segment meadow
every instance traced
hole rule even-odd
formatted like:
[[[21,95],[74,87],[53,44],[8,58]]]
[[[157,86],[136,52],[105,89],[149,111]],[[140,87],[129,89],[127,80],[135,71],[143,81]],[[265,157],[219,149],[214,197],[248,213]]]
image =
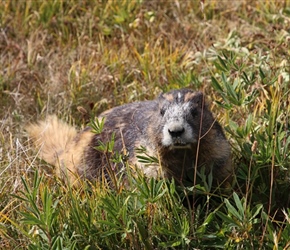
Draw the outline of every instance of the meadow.
[[[252,249],[290,249],[290,42],[290,1],[250,0],[233,1],[137,0],[75,0],[25,1],[7,0],[0,2],[0,249]],[[118,179],[114,188],[109,188],[103,183],[83,183],[77,189],[65,183],[54,174],[52,167],[38,158],[38,150],[33,148],[23,128],[29,123],[53,114],[70,124],[81,129],[87,126],[94,116],[111,107],[134,101],[153,99],[162,92],[183,87],[204,91],[214,114],[223,127],[232,147],[233,163],[235,170],[233,183],[224,190],[213,190],[210,177],[201,175],[201,184],[182,188],[172,180],[159,180],[147,179],[141,174],[132,174],[128,165],[129,186],[123,189]],[[192,194],[198,194],[200,202],[192,207],[188,197]]]

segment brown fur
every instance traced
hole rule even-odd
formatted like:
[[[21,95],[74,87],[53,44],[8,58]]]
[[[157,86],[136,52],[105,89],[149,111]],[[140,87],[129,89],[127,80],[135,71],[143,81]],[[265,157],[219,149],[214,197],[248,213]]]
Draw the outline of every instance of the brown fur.
[[[207,172],[213,166],[213,176],[217,182],[222,182],[226,179],[231,177],[232,169],[229,144],[225,138],[221,127],[213,117],[206,104],[202,93],[192,91],[188,89],[182,89],[169,92],[152,101],[138,102],[123,105],[106,111],[98,117],[105,117],[105,125],[101,134],[95,134],[88,128],[78,133],[75,129],[58,120],[55,116],[51,116],[45,121],[30,125],[27,129],[28,133],[40,148],[40,157],[57,167],[59,176],[63,172],[68,174],[69,180],[74,181],[77,174],[92,180],[99,178],[105,173],[105,177],[109,176],[108,168],[116,173],[122,172],[122,164],[117,165],[109,160],[110,155],[106,155],[95,148],[100,145],[100,141],[105,142],[110,140],[112,133],[115,133],[115,143],[114,150],[122,153],[126,151],[129,156],[129,163],[138,166],[147,176],[158,177],[156,176],[172,177],[181,182],[187,172],[205,166]],[[142,146],[147,149],[147,154],[158,158],[160,162],[148,165],[139,163],[135,149]]]

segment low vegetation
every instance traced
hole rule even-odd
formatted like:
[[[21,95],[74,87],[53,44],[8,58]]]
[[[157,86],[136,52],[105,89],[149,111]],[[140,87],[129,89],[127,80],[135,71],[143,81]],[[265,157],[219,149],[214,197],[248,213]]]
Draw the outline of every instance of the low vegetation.
[[[220,249],[290,249],[290,243],[290,120],[290,4],[289,0],[273,1],[182,1],[144,1],[140,0],[84,1],[71,0],[61,1],[17,1],[9,0],[0,2],[0,126],[0,249]],[[33,148],[24,131],[24,125],[53,113],[67,122],[80,128],[85,127],[94,116],[111,107],[129,102],[155,98],[160,92],[182,87],[187,87],[205,92],[210,102],[213,112],[223,126],[232,146],[234,164],[236,171],[233,183],[224,190],[212,190],[210,177],[201,176],[201,183],[196,186],[181,187],[172,180],[148,180],[140,174],[134,175],[128,165],[128,187],[124,188],[118,178],[111,189],[104,183],[83,183],[77,188],[65,183],[54,175],[51,167],[37,157],[39,152]],[[102,150],[110,150],[104,143]]]

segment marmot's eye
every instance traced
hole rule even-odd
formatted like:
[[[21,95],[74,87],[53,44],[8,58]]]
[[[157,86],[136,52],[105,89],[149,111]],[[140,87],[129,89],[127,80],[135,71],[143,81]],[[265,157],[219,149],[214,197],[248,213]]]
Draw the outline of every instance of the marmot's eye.
[[[164,116],[165,112],[165,108],[161,108],[160,111],[161,116]]]
[[[196,116],[197,114],[197,109],[195,106],[193,109],[192,107],[190,111],[192,116]]]

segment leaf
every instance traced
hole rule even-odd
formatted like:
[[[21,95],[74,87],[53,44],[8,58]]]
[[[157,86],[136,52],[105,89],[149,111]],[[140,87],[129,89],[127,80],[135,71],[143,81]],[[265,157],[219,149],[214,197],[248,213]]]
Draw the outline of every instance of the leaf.
[[[223,59],[219,56],[218,55],[218,59],[224,70],[228,70],[228,68],[226,64],[224,59]]]
[[[254,207],[253,212],[254,212],[250,219],[251,220],[253,220],[260,212],[263,208],[263,205],[262,204],[258,204]]]
[[[100,134],[103,130],[105,121],[105,117],[101,117],[103,118],[91,119],[91,120],[89,124],[89,125],[92,129],[92,132],[96,134]]]
[[[233,195],[234,200],[239,212],[239,215],[244,215],[245,213],[244,208],[240,199],[237,194],[237,193],[234,192]],[[242,220],[242,217],[241,218]]]
[[[214,219],[214,214],[213,212],[211,213],[207,216],[202,224],[202,225],[199,226],[197,230],[198,233],[204,233],[208,224]]]
[[[259,67],[259,74],[262,80],[265,78],[266,78],[266,76],[261,67]]]
[[[21,213],[24,218],[20,220],[23,221],[25,224],[30,225],[35,225],[42,226],[46,226],[45,223],[34,215],[29,213],[23,212],[21,212]]]
[[[216,213],[223,221],[228,223],[229,224],[234,225],[240,227],[240,224],[236,223],[236,220],[235,220],[227,215],[219,211],[216,211]]]
[[[226,86],[228,96],[231,101],[232,102],[236,105],[240,105],[237,95],[233,87],[228,81],[224,72],[222,72],[222,76],[221,74],[222,80],[223,81],[225,88]]]
[[[224,92],[222,87],[221,86],[218,82],[216,78],[212,76],[211,78],[212,84],[212,85],[214,88],[216,90],[220,92]]]
[[[148,235],[148,231],[146,227],[143,223],[141,223],[138,221],[134,221],[138,229],[140,237],[142,242],[145,246],[145,249],[151,249],[150,243],[149,243],[148,239],[149,239]]]
[[[227,207],[229,214],[233,215],[235,217],[241,222],[243,221],[243,216],[240,214],[239,213],[233,205],[231,205],[228,199],[225,199],[225,203]]]
[[[245,135],[248,135],[250,133],[252,126],[253,119],[253,115],[251,114],[250,113],[246,121],[244,131],[245,131]]]

